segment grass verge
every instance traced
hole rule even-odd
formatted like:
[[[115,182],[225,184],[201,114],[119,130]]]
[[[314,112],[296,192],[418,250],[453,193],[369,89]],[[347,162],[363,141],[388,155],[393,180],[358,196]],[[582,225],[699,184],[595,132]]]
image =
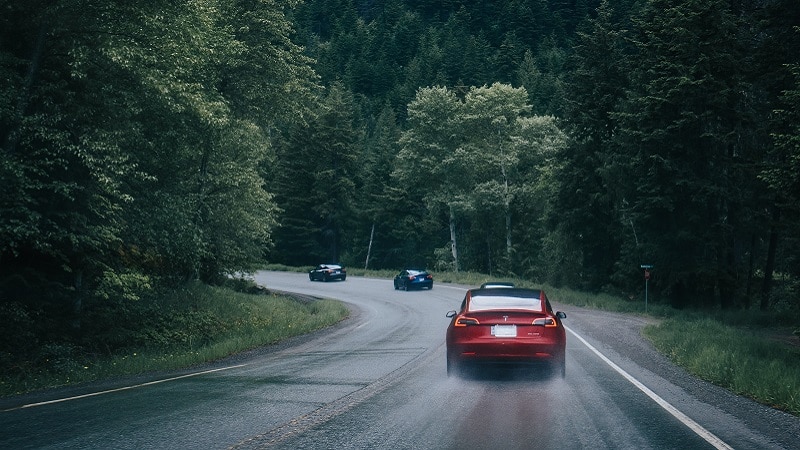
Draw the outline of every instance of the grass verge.
[[[800,349],[791,347],[764,337],[763,333],[724,324],[713,318],[684,318],[665,319],[661,324],[644,327],[644,334],[658,350],[668,356],[674,363],[700,378],[725,388],[737,394],[751,398],[769,406],[800,416]]]
[[[73,344],[45,344],[43,351],[35,361],[13,368],[4,368],[0,374],[0,398],[46,388],[62,386],[154,371],[174,370],[220,359],[236,353],[274,343],[332,325],[346,318],[349,312],[344,304],[331,300],[301,302],[287,296],[265,293],[257,294],[238,292],[229,288],[215,287],[194,283],[125,309],[127,321],[118,320],[118,325],[106,333],[105,342],[126,342],[125,346],[114,345],[114,350],[104,354],[88,351],[86,347]]]

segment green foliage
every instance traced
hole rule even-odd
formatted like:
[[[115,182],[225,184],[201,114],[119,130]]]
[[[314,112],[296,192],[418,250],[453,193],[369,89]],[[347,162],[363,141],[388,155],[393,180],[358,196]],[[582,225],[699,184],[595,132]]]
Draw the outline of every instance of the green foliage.
[[[5,81],[0,89],[0,184],[5,194],[0,202],[0,281],[0,301],[43,313],[40,331],[79,333],[83,311],[104,302],[133,301],[162,281],[198,278],[215,283],[230,273],[257,268],[270,244],[278,210],[259,170],[271,157],[271,128],[299,120],[316,80],[310,61],[291,40],[292,24],[284,17],[284,7],[270,2],[178,2],[169,4],[109,2],[98,4],[75,0],[52,5],[39,2],[12,2],[4,7],[0,54],[0,71]],[[20,289],[12,284],[18,278],[24,282]],[[49,284],[34,285],[41,278]]]
[[[402,185],[421,189],[417,196],[425,199],[430,211],[448,211],[453,270],[459,271],[464,265],[458,259],[459,252],[471,252],[486,263],[473,265],[482,270],[506,272],[517,266],[517,258],[524,259],[530,255],[514,243],[518,228],[517,222],[530,223],[527,218],[542,216],[536,205],[544,204],[546,185],[541,182],[550,170],[547,161],[565,145],[565,138],[552,117],[530,116],[526,90],[496,83],[491,86],[472,87],[461,101],[450,89],[438,87],[421,89],[409,108],[408,129],[403,133],[398,160],[404,162],[396,167],[394,175]],[[448,265],[439,246],[436,256],[437,267],[442,268]],[[460,240],[457,229],[464,229],[467,240]],[[502,230],[499,240],[490,238],[497,230]]]

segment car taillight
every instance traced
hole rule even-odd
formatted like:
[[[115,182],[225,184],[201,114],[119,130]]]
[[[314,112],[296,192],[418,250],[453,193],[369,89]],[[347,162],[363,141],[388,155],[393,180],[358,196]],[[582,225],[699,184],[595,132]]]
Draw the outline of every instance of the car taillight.
[[[411,275],[412,276],[408,276],[408,280],[414,280],[415,278],[415,276]]]
[[[427,274],[426,279],[432,279],[432,275],[428,275]]]
[[[556,322],[552,317],[547,317],[545,318],[539,318],[535,319],[532,323],[532,325],[536,326],[553,327],[557,327],[557,323]]]
[[[479,325],[479,321],[477,319],[468,317],[461,316],[456,319],[454,326],[461,327],[467,326],[470,325]]]

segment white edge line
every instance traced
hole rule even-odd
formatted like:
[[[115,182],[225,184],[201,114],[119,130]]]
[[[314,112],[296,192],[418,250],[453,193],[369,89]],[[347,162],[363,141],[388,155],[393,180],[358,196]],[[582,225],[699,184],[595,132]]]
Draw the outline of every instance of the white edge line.
[[[568,331],[599,357],[607,364],[668,412],[706,441],[717,449],[723,450],[732,450],[734,449],[711,432],[707,430],[666,401],[613,362],[604,355],[579,335],[569,328],[565,327]]]
[[[232,366],[208,370],[165,379],[157,380],[149,382],[107,390],[70,397],[35,403],[27,404],[3,410],[1,412],[5,412],[22,409],[41,406],[58,403],[107,394],[117,392],[134,389],[181,379],[206,374],[247,366],[247,364],[241,364]]]

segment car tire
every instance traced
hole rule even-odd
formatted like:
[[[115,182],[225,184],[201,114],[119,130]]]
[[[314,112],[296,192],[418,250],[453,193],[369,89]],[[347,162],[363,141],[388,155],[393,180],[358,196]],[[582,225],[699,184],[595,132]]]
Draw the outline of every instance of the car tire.
[[[310,281],[314,281],[314,278],[312,274],[309,274],[309,279]]]

